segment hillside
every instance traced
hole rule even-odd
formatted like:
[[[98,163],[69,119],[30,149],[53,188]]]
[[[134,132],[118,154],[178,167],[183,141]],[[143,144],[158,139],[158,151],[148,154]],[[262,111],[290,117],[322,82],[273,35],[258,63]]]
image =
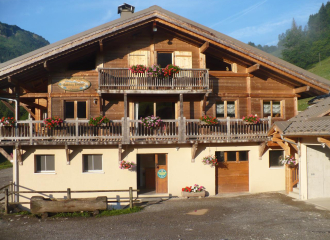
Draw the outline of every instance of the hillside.
[[[17,57],[34,50],[40,48],[49,44],[49,42],[42,37],[28,31],[22,29],[14,25],[10,25],[0,22],[0,63],[4,62]]]
[[[326,79],[327,79],[330,81],[330,57],[316,64],[310,69],[307,70]],[[298,101],[298,110],[301,111],[305,110],[308,106],[307,102],[311,99],[314,97],[312,97],[310,98],[302,99]]]

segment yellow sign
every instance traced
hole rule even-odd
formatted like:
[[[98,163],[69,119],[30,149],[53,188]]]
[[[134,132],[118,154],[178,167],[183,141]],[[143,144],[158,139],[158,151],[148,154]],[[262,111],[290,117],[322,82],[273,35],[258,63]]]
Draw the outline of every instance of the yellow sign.
[[[92,84],[88,81],[84,79],[75,78],[71,78],[69,79],[65,79],[61,80],[58,84],[59,87],[67,91],[82,91],[88,89],[91,85]]]

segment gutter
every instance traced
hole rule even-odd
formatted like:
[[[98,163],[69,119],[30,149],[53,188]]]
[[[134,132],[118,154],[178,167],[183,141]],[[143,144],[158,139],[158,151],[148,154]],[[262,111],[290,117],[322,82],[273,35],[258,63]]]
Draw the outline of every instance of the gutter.
[[[301,147],[300,138],[298,138],[298,142],[296,143],[292,141],[286,140],[284,138],[283,134],[281,134],[281,138],[284,142],[288,142],[288,143],[296,145],[298,149],[298,161],[300,165],[301,162]],[[301,200],[301,165],[299,168],[299,200]]]

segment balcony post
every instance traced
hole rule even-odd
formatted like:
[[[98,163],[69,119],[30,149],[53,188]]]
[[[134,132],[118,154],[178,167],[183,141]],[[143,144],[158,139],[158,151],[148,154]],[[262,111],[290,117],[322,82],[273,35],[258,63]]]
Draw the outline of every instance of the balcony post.
[[[32,145],[33,130],[33,127],[32,120],[33,119],[29,118],[29,131],[30,145]]]
[[[271,116],[268,116],[268,131],[270,129],[272,124],[272,120]]]
[[[185,126],[184,126],[183,109],[183,96],[182,92],[179,96],[180,102],[180,109],[179,126],[179,135],[178,139],[180,143],[184,142],[185,138],[184,140],[184,130]]]
[[[227,137],[228,139],[231,133],[231,129],[230,128],[231,126],[230,121],[230,117],[227,117]]]
[[[78,142],[78,138],[79,134],[78,135],[79,127],[78,122],[78,118],[75,119],[75,124],[76,138],[76,142]]]

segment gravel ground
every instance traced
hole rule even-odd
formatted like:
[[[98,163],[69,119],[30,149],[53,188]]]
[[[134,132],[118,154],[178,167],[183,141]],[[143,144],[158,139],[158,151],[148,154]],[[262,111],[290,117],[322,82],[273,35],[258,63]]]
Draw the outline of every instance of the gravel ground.
[[[149,206],[140,212],[134,214],[97,218],[77,218],[39,219],[32,217],[9,215],[11,216],[0,216],[0,239],[291,239],[307,240],[315,239],[319,240],[330,239],[330,211],[317,209],[313,206],[300,201],[296,201],[280,193],[266,193],[264,194],[254,194],[228,198],[182,199],[173,199]]]

